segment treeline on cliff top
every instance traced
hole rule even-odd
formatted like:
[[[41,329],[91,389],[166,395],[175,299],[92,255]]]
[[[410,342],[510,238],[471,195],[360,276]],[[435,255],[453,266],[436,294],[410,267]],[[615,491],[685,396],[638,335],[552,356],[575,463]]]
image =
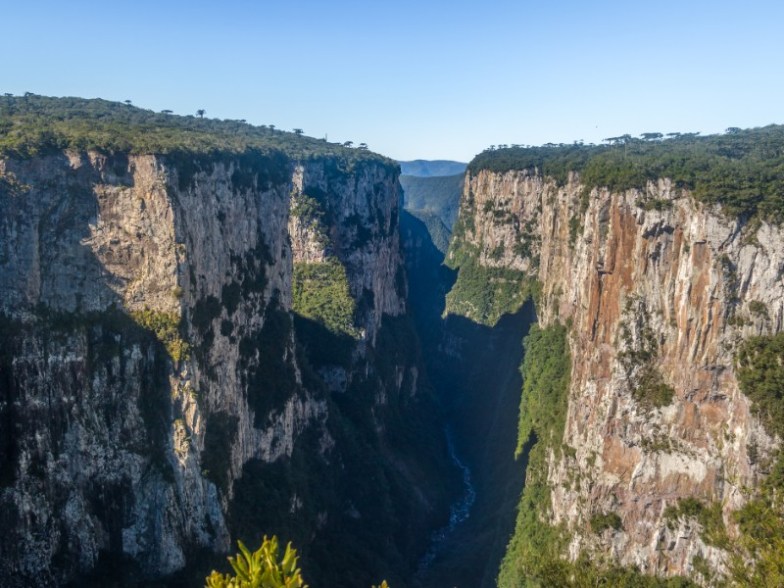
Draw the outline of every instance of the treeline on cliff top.
[[[548,144],[536,147],[514,145],[494,147],[479,154],[468,166],[473,175],[482,169],[501,173],[513,170],[531,170],[552,178],[562,186],[567,182],[569,171],[578,172],[585,187],[606,187],[611,190],[644,189],[648,181],[669,177],[677,187],[689,190],[698,201],[721,204],[728,214],[755,216],[777,223],[784,221],[784,125],[771,125],[766,127],[746,130],[732,127],[723,134],[700,136],[696,133],[644,133],[639,139],[627,135],[606,139],[603,145],[588,145],[578,142],[571,144]]]
[[[14,96],[6,94],[0,97],[0,156],[32,157],[69,149],[92,150],[105,153],[120,152],[139,154],[162,154],[187,151],[206,154],[220,152],[227,153],[280,151],[296,160],[316,157],[333,157],[350,166],[362,161],[372,161],[395,167],[398,163],[370,151],[362,144],[362,148],[351,148],[343,144],[330,143],[325,140],[305,136],[301,129],[290,132],[280,130],[271,125],[256,126],[241,120],[222,120],[205,118],[203,109],[194,116],[180,116],[168,111],[158,113],[131,105],[99,99],[62,98],[34,95]]]

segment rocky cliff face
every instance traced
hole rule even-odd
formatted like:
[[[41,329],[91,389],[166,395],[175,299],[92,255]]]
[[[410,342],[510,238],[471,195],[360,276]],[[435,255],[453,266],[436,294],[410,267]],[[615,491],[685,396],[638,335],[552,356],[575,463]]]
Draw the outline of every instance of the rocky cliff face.
[[[270,155],[102,155],[84,152],[0,161],[0,311],[4,333],[0,347],[0,508],[6,529],[2,541],[1,573],[23,586],[34,577],[39,585],[56,585],[96,568],[129,558],[142,578],[162,577],[181,569],[196,552],[226,552],[235,533],[226,519],[235,497],[234,485],[248,464],[287,464],[302,434],[307,433],[311,460],[339,463],[341,448],[333,436],[341,419],[319,378],[303,372],[311,361],[301,347],[291,319],[293,262],[334,252],[346,269],[350,294],[357,302],[357,323],[362,328],[354,344],[353,362],[363,361],[366,375],[376,368],[371,351],[384,319],[404,311],[405,282],[399,279],[397,167],[379,162],[360,162],[350,171],[329,158],[298,165],[273,151]],[[327,237],[319,251],[291,214],[292,199],[305,190],[318,197],[328,215],[322,224]],[[310,513],[321,529],[330,516],[338,523],[345,510],[373,525],[372,515],[340,500],[346,474],[333,467],[323,485],[342,510]],[[413,363],[401,357],[389,360],[397,377],[385,379],[385,394],[417,398]],[[431,517],[438,509],[429,490],[411,490],[420,498],[400,504]],[[290,480],[280,482],[294,520],[303,504]],[[383,434],[389,413],[374,407],[379,435]],[[384,453],[404,465],[406,459],[391,442]]]
[[[569,533],[568,557],[576,559],[581,552],[601,554],[622,565],[635,566],[647,574],[694,576],[694,562],[703,558],[713,570],[725,570],[726,552],[706,540],[693,519],[665,520],[665,509],[691,497],[718,506],[731,538],[736,532],[731,514],[747,500],[746,488],[758,487],[765,474],[765,462],[777,445],[750,411],[750,401],[740,392],[734,357],[740,343],[752,335],[779,333],[784,327],[784,230],[764,223],[755,228],[698,202],[663,178],[644,189],[615,193],[593,188],[588,196],[576,173],[561,187],[551,179],[524,170],[501,173],[479,171],[467,178],[452,255],[470,256],[483,267],[513,269],[542,287],[537,312],[541,325],[567,324],[572,363],[563,449],[548,456],[547,474],[552,510],[541,515],[543,524],[564,524]],[[621,519],[617,529],[591,532],[591,517],[614,513]]]
[[[361,311],[357,321],[372,342],[380,326],[382,315],[398,316],[405,311],[405,282],[403,277],[398,232],[399,206],[399,186],[397,175],[379,166],[359,166],[352,175],[339,174],[329,162],[312,162],[296,167],[293,178],[293,197],[295,212],[289,221],[294,263],[321,263],[332,257],[336,257],[346,270],[351,297],[360,303]],[[318,214],[297,214],[297,205],[301,205],[305,198],[315,207]]]

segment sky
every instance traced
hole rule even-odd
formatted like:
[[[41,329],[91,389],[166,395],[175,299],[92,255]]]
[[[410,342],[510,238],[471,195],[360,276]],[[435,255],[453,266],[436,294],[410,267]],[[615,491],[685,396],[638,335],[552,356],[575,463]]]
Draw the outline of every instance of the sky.
[[[127,2],[0,0],[3,33],[0,37],[0,92],[129,100],[139,107],[188,114],[204,108],[208,117],[242,119],[255,124],[273,124],[282,129],[302,128],[308,136],[368,143],[371,149],[396,159],[453,159],[466,162],[490,145],[581,141],[599,142],[606,137],[647,132],[721,132],[728,127],[752,127],[784,122],[784,1],[751,0],[607,1],[595,0],[384,1],[380,0],[225,0],[221,2],[131,0]]]

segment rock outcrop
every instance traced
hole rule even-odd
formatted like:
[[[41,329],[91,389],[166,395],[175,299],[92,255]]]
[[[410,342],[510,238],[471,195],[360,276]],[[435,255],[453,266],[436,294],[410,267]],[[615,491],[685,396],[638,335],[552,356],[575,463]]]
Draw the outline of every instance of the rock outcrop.
[[[345,267],[351,296],[357,301],[358,338],[342,377],[352,379],[352,366],[362,364],[363,378],[378,369],[372,350],[386,316],[395,317],[405,310],[405,286],[398,247],[398,167],[377,157],[348,165],[339,158],[312,158],[300,164],[273,150],[268,153],[135,155],[71,151],[38,157],[0,159],[0,311],[4,333],[0,345],[0,509],[6,530],[1,541],[0,573],[17,584],[56,585],[129,559],[143,581],[173,574],[202,553],[226,553],[235,534],[228,520],[237,478],[249,480],[246,465],[286,463],[304,432],[312,442],[310,459],[323,461],[328,476],[315,491],[311,538],[333,517],[336,526],[347,511],[375,533],[374,518],[340,489],[353,487],[341,463],[341,441],[332,437],[341,421],[323,383],[313,376],[291,319],[293,262],[332,252]],[[389,418],[404,418],[406,407],[383,408],[374,404],[398,393],[417,399],[415,360],[407,356],[384,359],[392,371],[368,406],[375,416],[375,434],[382,438]],[[378,463],[396,462],[411,486],[400,505],[425,520],[442,515],[433,493],[405,465],[412,454],[397,451],[394,440],[384,443]],[[304,190],[323,204],[325,239],[318,251],[290,213],[292,198]],[[274,481],[291,504],[291,521],[303,505],[292,480]],[[389,500],[383,489],[368,502]],[[336,511],[317,496],[328,492]],[[365,441],[346,448],[356,453]]]
[[[784,229],[763,222],[753,226],[743,219],[729,218],[719,207],[702,204],[664,178],[647,184],[646,189],[617,192],[594,188],[587,194],[578,174],[571,173],[565,186],[531,171],[493,172],[479,169],[467,177],[452,255],[468,255],[483,267],[517,270],[542,288],[536,312],[543,327],[559,322],[568,325],[572,367],[563,451],[549,455],[547,476],[552,500],[551,512],[542,514],[542,524],[563,524],[571,537],[567,555],[575,560],[581,552],[602,554],[617,563],[657,575],[692,575],[696,555],[721,573],[727,564],[725,551],[704,542],[698,525],[688,520],[665,521],[665,509],[693,496],[706,504],[719,504],[731,538],[735,532],[731,513],[748,500],[744,489],[757,487],[765,474],[763,465],[777,445],[750,411],[750,401],[740,392],[734,358],[740,342],[753,335],[778,333],[784,329]],[[591,517],[609,513],[618,514],[621,526],[598,534],[591,532]]]

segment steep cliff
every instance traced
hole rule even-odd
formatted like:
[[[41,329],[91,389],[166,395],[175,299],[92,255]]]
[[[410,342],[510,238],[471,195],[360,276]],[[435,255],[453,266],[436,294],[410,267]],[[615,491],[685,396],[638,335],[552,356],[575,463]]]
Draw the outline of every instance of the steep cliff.
[[[755,183],[727,183],[723,194],[709,191],[722,169],[705,165],[692,183],[658,174],[667,166],[644,167],[668,147],[643,145],[635,159],[634,142],[613,149],[554,148],[551,160],[546,154],[531,165],[528,154],[488,153],[473,164],[467,179],[450,257],[461,273],[449,299],[452,310],[491,323],[503,312],[514,310],[530,292],[535,296],[541,332],[528,339],[518,452],[532,453],[515,536],[510,544],[500,578],[503,587],[541,581],[549,572],[566,583],[576,582],[573,570],[557,570],[557,563],[546,572],[536,559],[575,560],[588,577],[589,561],[626,579],[617,565],[659,576],[685,575],[710,585],[726,574],[737,580],[753,553],[729,544],[746,545],[742,508],[757,497],[776,460],[778,443],[766,405],[752,403],[739,386],[740,356],[750,341],[769,341],[784,328],[784,230],[773,221],[782,194],[768,193],[763,174]],[[619,153],[617,169],[640,175],[634,182],[596,184],[598,166]],[[764,145],[773,168],[781,156],[780,128],[774,128]],[[752,165],[740,155],[723,154],[722,165]],[[733,197],[745,191],[756,194],[744,212]],[[681,170],[696,164],[696,157],[684,156]],[[770,375],[766,385],[782,390]],[[749,131],[749,143],[763,140]],[[774,355],[769,370],[782,361]],[[561,390],[557,377],[567,374]]]
[[[128,585],[203,570],[238,537],[257,544],[262,534],[278,533],[302,546],[303,564],[313,585],[366,585],[384,575],[405,578],[426,546],[427,530],[447,516],[447,492],[436,480],[449,463],[429,391],[419,386],[416,341],[403,316],[406,287],[397,235],[399,189],[397,165],[374,154],[343,150],[314,140],[242,125],[165,117],[103,102],[5,98],[2,106],[12,123],[0,138],[0,318],[0,500],[7,531],[1,540],[0,572],[18,584],[58,585],[75,578],[98,583],[121,574]],[[320,280],[296,282],[299,266],[328,259],[345,287],[344,333],[302,300],[319,296]],[[304,196],[312,199],[318,212],[318,231],[302,224],[296,208]],[[338,541],[352,565],[330,553]]]

